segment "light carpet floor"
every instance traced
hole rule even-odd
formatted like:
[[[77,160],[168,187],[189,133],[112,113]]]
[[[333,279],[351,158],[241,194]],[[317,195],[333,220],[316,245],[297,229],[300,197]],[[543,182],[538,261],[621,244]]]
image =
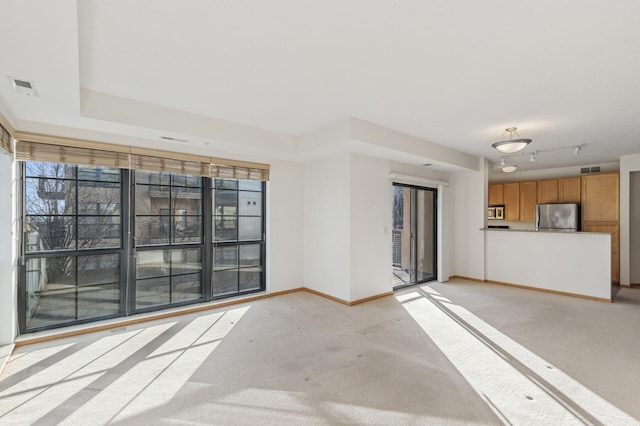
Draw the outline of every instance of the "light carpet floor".
[[[344,424],[640,424],[640,289],[621,289],[613,304],[492,285],[456,280],[406,288],[392,296],[350,307],[304,292],[300,292],[216,310],[16,348],[0,379],[0,424],[74,425],[111,424],[223,425]]]

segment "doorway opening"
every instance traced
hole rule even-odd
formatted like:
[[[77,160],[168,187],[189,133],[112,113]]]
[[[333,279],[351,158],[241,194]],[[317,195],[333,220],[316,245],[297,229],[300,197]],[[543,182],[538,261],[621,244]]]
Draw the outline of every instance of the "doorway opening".
[[[394,183],[392,187],[392,203],[393,273],[392,277],[394,289],[434,280],[437,275],[437,190],[435,189]]]

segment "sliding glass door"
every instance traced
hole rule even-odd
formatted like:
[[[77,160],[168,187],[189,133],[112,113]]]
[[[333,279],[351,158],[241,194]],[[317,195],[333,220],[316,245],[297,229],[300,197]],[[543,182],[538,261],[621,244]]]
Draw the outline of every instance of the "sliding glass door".
[[[413,186],[394,184],[392,197],[393,203],[392,209],[393,227],[393,287],[398,288],[435,279],[437,274],[436,269],[436,197],[437,193],[435,189],[417,187]]]

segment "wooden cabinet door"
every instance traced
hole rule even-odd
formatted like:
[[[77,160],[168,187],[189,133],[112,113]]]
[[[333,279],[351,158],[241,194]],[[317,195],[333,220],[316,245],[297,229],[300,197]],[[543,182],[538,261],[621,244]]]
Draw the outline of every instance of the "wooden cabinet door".
[[[581,188],[582,196],[582,215],[583,223],[592,221],[609,222],[618,222],[619,218],[619,173],[602,173],[582,176]]]
[[[535,221],[535,214],[537,199],[537,181],[530,181],[528,182],[520,182],[519,188],[520,190],[520,221]]]
[[[504,194],[505,216],[505,220],[510,221],[516,221],[520,220],[520,185],[517,181],[513,183],[504,184]]]
[[[558,203],[558,180],[555,179],[551,180],[541,180],[537,182],[537,204]]]
[[[576,177],[574,178],[568,178],[558,179],[558,202],[563,203],[581,203],[581,177]]]
[[[619,283],[620,277],[620,256],[619,252],[620,240],[619,223],[592,223],[588,222],[583,224],[583,232],[596,232],[611,233],[611,273],[613,282]]]
[[[488,190],[489,188],[488,195],[488,203],[490,206],[495,205],[504,205],[504,184],[490,184]]]

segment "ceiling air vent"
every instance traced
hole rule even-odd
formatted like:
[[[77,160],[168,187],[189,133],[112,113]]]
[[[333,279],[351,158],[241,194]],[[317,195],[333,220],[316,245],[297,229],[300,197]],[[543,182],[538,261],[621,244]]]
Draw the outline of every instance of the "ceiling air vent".
[[[590,173],[590,168],[588,167],[585,167],[581,168],[581,174]]]
[[[12,84],[13,89],[17,92],[25,95],[30,96],[39,97],[39,93],[35,84],[35,82],[26,80],[19,79],[8,76],[8,77]]]
[[[177,138],[165,136],[161,136],[161,139],[169,141],[179,142],[188,143],[188,140],[184,139]]]

